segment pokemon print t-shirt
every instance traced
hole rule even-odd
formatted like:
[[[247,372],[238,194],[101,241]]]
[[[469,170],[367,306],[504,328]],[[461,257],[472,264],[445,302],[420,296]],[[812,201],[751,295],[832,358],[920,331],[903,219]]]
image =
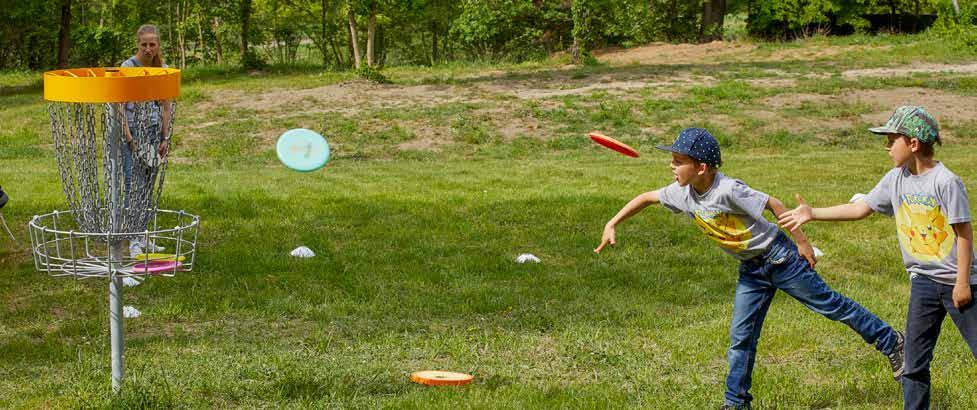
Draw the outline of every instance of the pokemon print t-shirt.
[[[967,193],[960,178],[938,162],[934,168],[921,175],[912,175],[906,167],[895,168],[888,172],[864,199],[867,205],[877,212],[895,217],[898,237],[906,269],[912,275],[924,275],[938,282],[950,285],[955,284],[957,264],[956,236],[950,224],[971,221]],[[977,272],[977,260],[973,260],[971,273]],[[971,283],[977,284],[977,276],[971,275]]]
[[[727,177],[721,173],[717,173],[713,185],[702,195],[696,193],[691,185],[681,186],[676,182],[659,191],[660,202],[667,208],[676,213],[684,213],[711,239],[717,243],[723,250],[739,260],[746,260],[763,254],[779,233],[777,226],[765,219],[762,215],[769,197],[767,194],[752,189],[740,180]]]

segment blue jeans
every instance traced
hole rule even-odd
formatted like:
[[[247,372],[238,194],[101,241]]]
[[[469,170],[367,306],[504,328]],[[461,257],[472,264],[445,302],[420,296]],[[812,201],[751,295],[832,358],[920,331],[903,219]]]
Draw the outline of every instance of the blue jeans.
[[[902,383],[905,409],[928,409],[930,405],[930,364],[944,318],[948,313],[969,347],[973,355],[977,359],[977,305],[973,301],[961,311],[955,308],[952,301],[952,286],[939,283],[920,275],[912,279],[907,321],[905,348],[905,372],[902,379]],[[972,294],[977,295],[977,285],[971,285]]]
[[[876,349],[885,354],[890,353],[896,345],[898,336],[892,327],[860,305],[830,288],[798,253],[796,245],[785,233],[781,232],[762,256],[741,262],[730,331],[731,343],[727,355],[730,368],[726,383],[725,403],[732,405],[747,405],[753,400],[749,392],[756,353],[756,349],[764,320],[776,291],[780,289],[800,302],[809,309],[832,320],[842,322],[857,332],[867,343],[874,344]]]

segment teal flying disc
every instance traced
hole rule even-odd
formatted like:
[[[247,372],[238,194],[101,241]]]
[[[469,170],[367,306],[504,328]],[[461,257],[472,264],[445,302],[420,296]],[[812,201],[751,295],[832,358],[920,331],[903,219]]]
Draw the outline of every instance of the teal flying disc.
[[[302,172],[309,172],[317,170],[326,165],[330,156],[329,146],[324,137],[313,131],[306,129],[292,129],[282,134],[277,141],[276,149],[278,157],[284,165],[294,170]]]

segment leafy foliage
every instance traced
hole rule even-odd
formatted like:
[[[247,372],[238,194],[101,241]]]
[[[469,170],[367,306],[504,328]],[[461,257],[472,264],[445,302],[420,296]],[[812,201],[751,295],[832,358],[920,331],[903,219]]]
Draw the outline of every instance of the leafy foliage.
[[[370,21],[374,21],[374,65],[428,65],[461,60],[491,60],[524,61],[571,50],[576,38],[583,60],[591,50],[608,47],[629,47],[653,41],[686,42],[716,39],[725,16],[746,15],[746,31],[755,37],[786,38],[845,27],[850,31],[869,31],[880,16],[893,15],[914,17],[940,15],[939,32],[955,41],[975,42],[972,28],[975,3],[963,2],[963,14],[955,16],[948,0],[692,0],[459,0],[174,0],[161,3],[132,0],[94,1],[36,0],[10,3],[0,9],[0,70],[53,68],[58,62],[59,47],[66,47],[70,66],[113,65],[136,51],[134,33],[141,24],[155,24],[160,28],[164,59],[172,66],[228,64],[257,69],[271,63],[277,66],[319,66],[325,68],[352,68],[355,60],[349,16],[350,12],[360,55],[365,61]],[[70,11],[69,26],[62,27],[62,10]],[[58,34],[65,28],[69,34],[66,44]],[[742,16],[730,19],[742,27]]]

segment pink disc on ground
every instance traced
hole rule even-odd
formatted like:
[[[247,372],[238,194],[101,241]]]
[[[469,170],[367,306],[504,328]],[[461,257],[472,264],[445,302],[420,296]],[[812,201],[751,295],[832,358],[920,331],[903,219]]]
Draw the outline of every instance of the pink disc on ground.
[[[151,261],[147,263],[138,263],[132,266],[133,273],[159,273],[167,271],[179,270],[182,265],[180,262],[172,261]]]

